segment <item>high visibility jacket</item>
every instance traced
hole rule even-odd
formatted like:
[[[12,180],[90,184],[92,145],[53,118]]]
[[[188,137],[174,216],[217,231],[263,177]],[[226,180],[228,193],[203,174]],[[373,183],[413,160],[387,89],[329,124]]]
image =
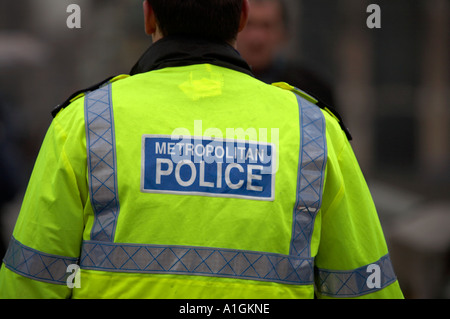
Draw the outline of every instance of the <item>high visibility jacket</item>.
[[[249,75],[234,49],[225,45],[198,41],[185,57],[182,53],[175,62],[173,53],[184,47],[181,39],[167,38],[155,43],[134,69],[132,76],[119,76],[72,98],[69,105],[58,109],[40,150],[0,274],[0,297],[5,298],[310,298],[318,297],[402,298],[373,201],[348,139],[335,115],[315,105],[315,99],[285,84],[267,85]],[[215,53],[206,58],[202,51]]]

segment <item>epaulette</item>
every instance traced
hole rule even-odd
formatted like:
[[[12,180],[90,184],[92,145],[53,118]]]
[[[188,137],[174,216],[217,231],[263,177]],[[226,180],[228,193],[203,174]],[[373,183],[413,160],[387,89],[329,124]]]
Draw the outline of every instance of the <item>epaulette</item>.
[[[352,135],[347,127],[344,123],[342,118],[338,112],[333,108],[328,105],[319,99],[308,93],[302,90],[288,84],[288,83],[283,82],[272,83],[274,86],[289,90],[297,94],[308,101],[316,105],[320,108],[326,111],[335,118],[338,122],[340,126],[345,133],[348,140],[351,141],[352,139]]]
[[[107,78],[100,82],[85,89],[81,90],[78,91],[74,93],[67,99],[62,103],[58,105],[52,110],[51,114],[53,118],[58,114],[60,110],[64,109],[66,107],[71,103],[77,99],[85,95],[90,92],[94,91],[102,87],[108,83],[117,80],[130,76],[128,75],[120,75],[118,76],[112,76]]]

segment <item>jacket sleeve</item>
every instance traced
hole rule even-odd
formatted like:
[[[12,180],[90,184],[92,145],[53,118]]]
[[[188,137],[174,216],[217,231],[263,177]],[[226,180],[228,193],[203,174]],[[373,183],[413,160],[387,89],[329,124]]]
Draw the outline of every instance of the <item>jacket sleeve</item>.
[[[404,298],[395,275],[389,255],[387,246],[374,203],[359,165],[349,142],[340,128],[326,113],[327,141],[328,154],[321,212],[318,214],[320,228],[320,244],[315,261],[316,271],[316,295],[320,298]]]
[[[68,272],[67,267],[72,264],[76,264],[80,251],[84,223],[83,216],[87,193],[85,178],[86,166],[85,161],[86,155],[80,153],[83,148],[84,133],[81,125],[76,129],[77,121],[67,118],[60,122],[57,117],[52,122],[47,132],[36,161],[25,195],[9,246],[0,271],[0,298],[70,298],[71,291],[66,284],[66,280],[72,271]],[[72,127],[67,129],[64,122],[68,122]]]

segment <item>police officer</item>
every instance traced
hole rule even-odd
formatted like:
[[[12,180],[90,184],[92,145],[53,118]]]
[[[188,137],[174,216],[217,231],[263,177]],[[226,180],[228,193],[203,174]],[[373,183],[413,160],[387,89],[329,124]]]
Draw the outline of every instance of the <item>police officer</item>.
[[[146,32],[153,36],[154,43],[133,68],[130,75],[122,75],[73,95],[53,112],[54,117],[39,154],[0,274],[0,296],[10,298],[273,298],[353,297],[402,298],[373,202],[348,140],[349,136],[339,117],[312,97],[286,83],[268,85],[254,78],[249,67],[234,48],[236,35],[246,24],[249,8],[247,0],[149,0],[144,2]]]

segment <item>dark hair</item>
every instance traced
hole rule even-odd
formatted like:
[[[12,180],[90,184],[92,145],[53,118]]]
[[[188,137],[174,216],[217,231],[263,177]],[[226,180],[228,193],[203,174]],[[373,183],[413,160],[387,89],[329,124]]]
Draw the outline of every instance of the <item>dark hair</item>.
[[[235,39],[238,32],[243,2],[243,0],[147,0],[151,5],[155,13],[156,19],[163,36],[172,35],[184,35],[199,36],[212,39],[226,41],[230,41]]]

